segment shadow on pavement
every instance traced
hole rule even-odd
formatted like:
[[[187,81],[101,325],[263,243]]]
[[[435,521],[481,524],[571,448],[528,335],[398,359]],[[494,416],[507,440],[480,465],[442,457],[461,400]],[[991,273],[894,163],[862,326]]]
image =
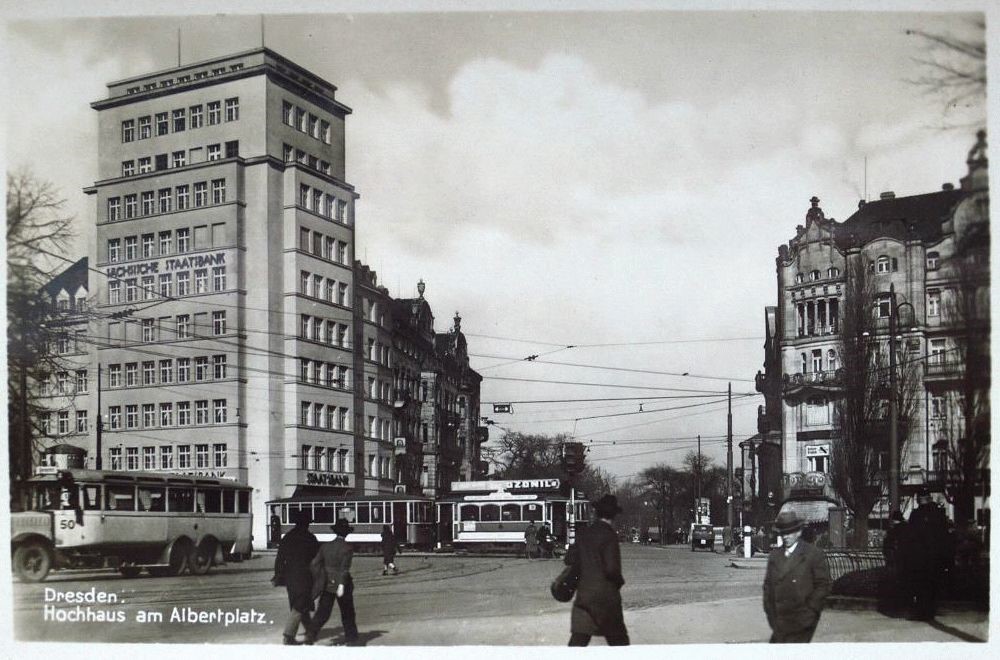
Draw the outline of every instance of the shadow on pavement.
[[[976,642],[985,643],[985,640],[943,623],[935,619],[933,619],[927,622],[929,626],[937,630],[953,636],[967,642]]]
[[[384,635],[387,631],[383,630],[375,630],[360,632],[358,638],[353,642],[348,644],[345,639],[343,633],[343,627],[330,629],[330,635],[324,635],[322,630],[317,640],[318,645],[340,646],[344,645],[351,646],[367,646],[369,642]]]

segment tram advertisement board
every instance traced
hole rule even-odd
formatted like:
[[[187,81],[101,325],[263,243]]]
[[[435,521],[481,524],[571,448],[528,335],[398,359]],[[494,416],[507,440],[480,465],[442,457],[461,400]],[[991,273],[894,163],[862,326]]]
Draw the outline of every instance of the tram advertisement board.
[[[559,490],[561,483],[558,478],[546,479],[502,480],[452,482],[452,492],[472,492],[505,490],[509,491],[520,490]]]

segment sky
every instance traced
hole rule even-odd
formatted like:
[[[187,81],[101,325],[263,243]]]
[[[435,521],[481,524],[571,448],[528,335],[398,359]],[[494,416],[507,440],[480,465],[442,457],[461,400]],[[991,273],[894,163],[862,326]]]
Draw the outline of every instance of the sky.
[[[347,179],[361,195],[356,211],[357,256],[374,268],[393,296],[412,297],[421,278],[441,333],[460,311],[474,367],[483,375],[483,413],[503,428],[524,432],[569,433],[590,446],[589,461],[624,479],[657,462],[678,465],[701,433],[703,452],[725,465],[726,387],[732,383],[735,443],[757,432],[753,376],[763,361],[764,306],[776,303],[775,261],[778,246],[792,238],[815,194],[827,216],[845,220],[861,200],[891,189],[898,196],[931,192],[965,174],[965,157],[986,110],[978,103],[945,117],[942,103],[913,85],[925,46],[906,29],[969,35],[976,14],[844,12],[605,11],[270,14],[263,19],[266,45],[335,84],[339,100],[354,109],[347,122]],[[96,178],[96,114],[88,104],[105,96],[107,82],[177,65],[177,30],[181,31],[181,59],[186,64],[259,46],[262,20],[257,14],[7,19],[5,158],[9,169],[25,167],[59,187],[78,223],[80,257],[92,240],[95,210],[81,190]],[[513,402],[513,414],[494,414],[489,402]],[[552,361],[602,366],[598,369],[558,365]],[[579,401],[632,396],[628,401]]]

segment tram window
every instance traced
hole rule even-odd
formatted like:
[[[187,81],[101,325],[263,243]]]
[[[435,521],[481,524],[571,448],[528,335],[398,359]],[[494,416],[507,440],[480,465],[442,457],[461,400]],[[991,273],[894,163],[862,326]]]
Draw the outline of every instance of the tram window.
[[[201,490],[195,491],[195,511],[199,513],[203,513],[206,511],[205,500],[205,491]]]
[[[344,503],[338,510],[337,517],[345,519],[350,523],[353,523],[357,521],[356,508],[356,503]]]
[[[106,509],[116,511],[135,511],[135,494],[133,486],[115,485],[109,485],[105,487],[106,499]]]
[[[481,521],[500,521],[500,506],[496,504],[486,504],[482,506],[481,515]]]
[[[542,506],[538,504],[526,504],[524,508],[524,519],[531,521],[540,521],[543,519],[542,510]]]
[[[168,491],[168,502],[169,510],[173,512],[194,512],[194,492],[192,488],[176,487],[171,487]]]
[[[325,503],[323,504],[316,504],[314,507],[314,515],[313,522],[318,523],[331,523],[335,522],[334,519],[335,505],[331,503]]]
[[[222,510],[226,513],[235,513],[235,492],[231,489],[224,489],[222,492]]]
[[[425,502],[417,505],[419,513],[419,522],[428,522],[432,520],[432,508],[430,503]]]
[[[100,485],[83,485],[80,490],[82,497],[81,497],[83,509],[86,510],[100,510],[101,506],[100,501]]]
[[[208,489],[199,492],[204,494],[204,511],[208,513],[217,513],[222,512],[221,491],[217,489]]]
[[[501,511],[502,521],[521,521],[521,506],[518,504],[503,504]]]
[[[246,490],[238,491],[239,513],[249,513],[250,505],[250,492]]]
[[[160,487],[141,486],[137,488],[138,495],[137,499],[138,505],[138,510],[142,511],[159,512],[165,511],[165,505],[164,488]]]
[[[383,515],[384,511],[383,508],[384,504],[380,502],[375,503],[371,503],[371,523],[381,523],[383,519]]]
[[[460,521],[479,521],[479,507],[475,505],[462,505],[460,508]]]
[[[363,503],[358,503],[357,508],[358,511],[357,516],[357,523],[370,523],[370,508],[369,503],[365,502]]]
[[[306,512],[311,518],[312,514],[312,505],[308,503],[297,503],[293,504],[289,504],[285,513],[285,518],[284,522],[287,524],[294,524],[296,519],[300,512]]]

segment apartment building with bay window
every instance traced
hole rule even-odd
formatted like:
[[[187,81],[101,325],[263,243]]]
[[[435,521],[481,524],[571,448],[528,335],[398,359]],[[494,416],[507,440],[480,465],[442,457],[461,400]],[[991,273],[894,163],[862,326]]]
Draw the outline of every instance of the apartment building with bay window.
[[[101,409],[104,425],[101,459],[104,468],[157,470],[218,476],[254,486],[256,537],[264,539],[264,500],[313,491],[347,494],[359,485],[354,404],[353,321],[354,188],[345,180],[345,121],[351,110],[336,99],[336,87],[266,47],[110,83],[107,97],[91,104],[98,114],[98,180],[85,191],[94,198],[97,226],[96,252],[90,258],[97,315],[97,359],[103,374]]]
[[[891,316],[898,321],[893,336],[897,351],[897,374],[903,382],[903,369],[912,369],[904,398],[912,398],[912,418],[901,424],[900,488],[905,513],[917,488],[928,487],[950,511],[965,487],[975,490],[974,502],[962,515],[981,524],[988,519],[989,461],[987,428],[985,454],[972,457],[966,452],[976,428],[989,414],[989,202],[986,134],[981,130],[966,160],[968,171],[957,186],[945,183],[939,191],[904,197],[885,191],[877,201],[861,201],[856,211],[842,223],[826,217],[815,196],[793,239],[778,248],[776,263],[778,305],[769,307],[765,370],[757,375],[757,389],[768,397],[760,412],[758,440],[770,447],[780,446],[784,501],[813,497],[834,504],[839,497],[830,477],[841,435],[837,410],[847,391],[842,351],[852,342],[866,342],[888,356]],[[888,479],[888,419],[882,428],[876,424],[871,441],[879,444],[879,479]],[[858,308],[871,317],[864,332],[848,337],[844,326],[845,310]],[[888,393],[888,357],[870,382]],[[884,497],[872,513],[873,518],[887,518],[888,504]],[[825,518],[825,505],[799,512]],[[770,482],[776,475],[761,475]]]

